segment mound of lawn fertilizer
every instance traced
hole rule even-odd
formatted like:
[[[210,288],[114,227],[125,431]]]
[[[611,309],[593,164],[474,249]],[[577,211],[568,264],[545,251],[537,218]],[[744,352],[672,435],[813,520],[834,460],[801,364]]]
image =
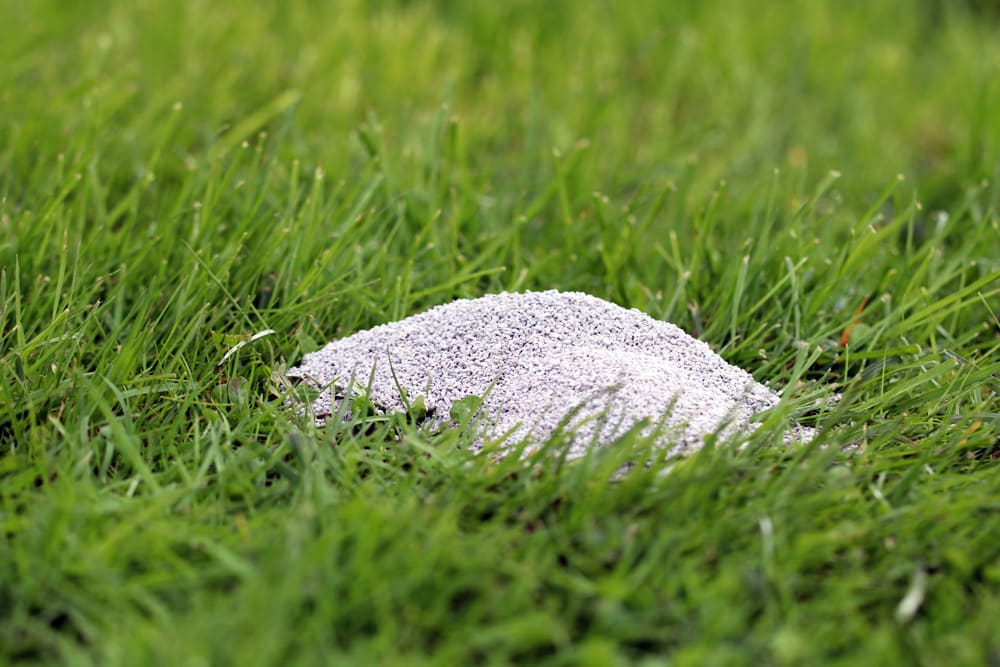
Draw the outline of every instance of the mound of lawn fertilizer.
[[[511,443],[526,438],[544,440],[562,429],[572,433],[571,456],[581,455],[591,446],[609,443],[637,425],[647,432],[656,427],[664,445],[679,455],[701,447],[706,435],[739,436],[752,432],[751,417],[777,404],[778,395],[714,353],[709,346],[670,324],[585,294],[547,291],[499,294],[452,302],[397,322],[381,325],[336,341],[304,357],[301,365],[287,373],[322,390],[311,408],[318,422],[338,412],[336,401],[365,393],[376,408],[387,412],[404,411],[421,397],[432,425],[449,424],[454,403],[470,396],[484,397],[477,413],[478,443],[507,437]],[[808,438],[807,429],[800,429],[795,437]]]

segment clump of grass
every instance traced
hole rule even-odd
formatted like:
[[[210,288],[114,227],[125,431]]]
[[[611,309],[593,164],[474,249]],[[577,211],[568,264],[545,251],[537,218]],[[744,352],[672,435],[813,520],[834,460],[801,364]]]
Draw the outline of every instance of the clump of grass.
[[[0,660],[44,664],[392,662],[530,664],[915,662],[985,663],[1000,654],[993,627],[1000,605],[997,439],[1000,311],[999,126],[992,75],[1000,59],[996,17],[976,3],[888,3],[848,9],[829,1],[759,10],[737,3],[579,3],[283,5],[275,8],[156,3],[0,4],[3,25],[17,25],[0,48],[0,504]],[[462,429],[431,433],[404,418],[358,412],[348,429],[318,429],[288,409],[284,370],[329,339],[460,297],[531,288],[577,289],[672,320],[789,396],[744,450],[719,443],[684,461],[667,461],[635,434],[570,466],[558,437],[528,457],[472,456]],[[789,415],[820,425],[823,436],[804,448],[780,442],[781,421]],[[629,461],[650,462],[608,482]],[[834,393],[842,399],[816,408],[814,399]],[[224,360],[226,350],[272,329]]]

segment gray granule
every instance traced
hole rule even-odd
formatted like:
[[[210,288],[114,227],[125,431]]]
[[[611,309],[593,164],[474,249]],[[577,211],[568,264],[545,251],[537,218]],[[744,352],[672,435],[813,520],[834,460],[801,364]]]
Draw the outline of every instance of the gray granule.
[[[592,444],[607,444],[644,419],[663,428],[661,439],[674,455],[688,453],[700,447],[708,433],[737,437],[752,432],[751,417],[777,404],[778,395],[674,325],[582,293],[547,291],[499,294],[452,302],[397,322],[381,325],[333,342],[303,358],[301,365],[287,374],[323,389],[311,407],[318,421],[335,412],[334,397],[360,393],[367,387],[370,402],[387,413],[407,409],[398,389],[402,386],[410,402],[420,397],[436,425],[447,424],[453,403],[469,396],[485,396],[478,415],[479,443],[500,438],[545,440],[562,427],[572,432],[571,456],[581,456]],[[809,439],[803,428],[798,437]]]

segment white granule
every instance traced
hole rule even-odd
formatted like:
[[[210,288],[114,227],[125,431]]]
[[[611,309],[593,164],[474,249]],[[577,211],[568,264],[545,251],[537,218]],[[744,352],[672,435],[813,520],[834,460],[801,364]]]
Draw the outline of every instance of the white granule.
[[[734,438],[752,432],[751,417],[777,404],[778,395],[671,323],[656,320],[635,309],[627,309],[583,293],[546,291],[498,294],[452,302],[411,317],[353,334],[304,357],[301,365],[287,373],[322,390],[311,409],[319,422],[336,412],[334,397],[366,393],[372,404],[388,413],[407,410],[399,388],[404,389],[408,403],[422,396],[431,424],[448,424],[453,403],[469,396],[485,396],[478,413],[479,443],[507,436],[511,442],[546,439],[563,427],[572,433],[570,456],[581,456],[592,445],[613,442],[642,419],[662,429],[660,439],[675,454],[686,454],[700,447],[708,433]],[[808,439],[807,429],[798,429],[797,439]]]

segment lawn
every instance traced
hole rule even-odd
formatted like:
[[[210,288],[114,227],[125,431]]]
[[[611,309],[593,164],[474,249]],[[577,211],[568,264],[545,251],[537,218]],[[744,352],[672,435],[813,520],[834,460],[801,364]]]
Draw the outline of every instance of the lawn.
[[[876,3],[612,2],[231,2],[0,2],[0,380],[0,664],[161,665],[617,665],[987,664],[1000,662],[1000,9],[991,2],[891,0]],[[744,448],[719,440],[688,459],[668,460],[637,435],[571,463],[558,436],[531,457],[474,456],[466,429],[428,432],[401,416],[357,416],[349,428],[319,428],[290,409],[284,372],[327,341],[464,296],[553,288],[582,291],[675,323],[785,396]],[[780,438],[789,417],[822,429],[809,446],[786,446]],[[627,461],[648,461],[609,482]],[[270,330],[224,359],[235,344]]]

